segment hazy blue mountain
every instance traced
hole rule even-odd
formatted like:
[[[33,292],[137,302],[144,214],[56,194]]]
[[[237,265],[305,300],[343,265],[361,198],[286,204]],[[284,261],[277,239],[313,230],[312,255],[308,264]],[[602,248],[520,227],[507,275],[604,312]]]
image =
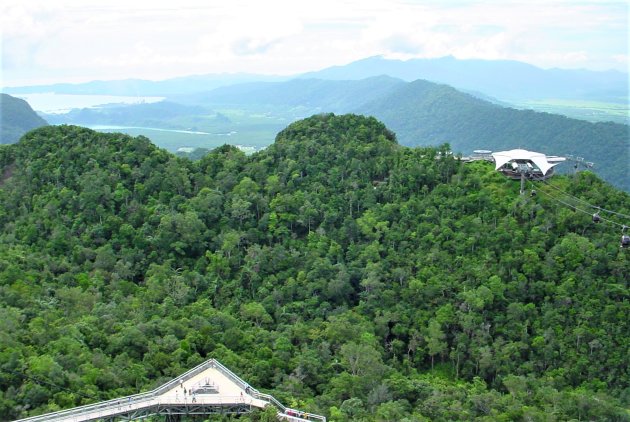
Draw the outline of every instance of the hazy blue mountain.
[[[382,57],[372,57],[350,63],[344,66],[336,66],[302,75],[302,77],[338,80],[348,80],[361,79],[383,74],[409,81],[424,79],[450,85],[463,90],[473,90],[504,100],[515,100],[545,98],[559,98],[593,100],[612,102],[628,102],[628,74],[617,71],[601,71],[554,69],[543,69],[522,62],[503,60],[459,60],[449,56],[435,59],[388,60]]]
[[[419,80],[407,84],[380,98],[356,108],[354,112],[375,116],[395,132],[400,142],[405,145],[435,145],[448,142],[455,152],[469,153],[476,149],[502,150],[521,147],[554,155],[573,154],[581,156],[596,163],[596,170],[599,176],[630,192],[630,177],[628,164],[630,160],[630,135],[628,125],[608,122],[592,123],[553,114],[503,107],[461,92],[449,86]]]
[[[208,111],[204,108],[199,106],[191,106],[179,104],[168,101],[161,101],[154,103],[150,103],[126,105],[114,105],[105,107],[76,109],[64,114],[54,114],[46,115],[49,122],[55,124],[109,125],[121,125],[155,127],[168,127],[172,126],[169,122],[173,119],[184,116],[190,116],[202,114]]]
[[[7,94],[0,94],[0,144],[15,143],[25,133],[31,130],[48,124],[44,119],[37,115],[27,102],[19,98],[13,97]]]
[[[333,81],[314,79],[295,79],[284,82],[262,82],[241,84],[218,88],[208,92],[195,94],[186,96],[174,97],[178,101],[193,104],[233,106],[235,105],[248,108],[264,106],[283,107],[301,107],[313,112],[322,111],[339,113],[344,112],[361,104],[378,98],[405,84],[402,80],[384,76],[378,76],[355,81]]]
[[[423,79],[450,85],[462,90],[476,92],[505,101],[518,101],[540,99],[574,99],[624,103],[628,102],[628,74],[617,71],[596,71],[569,69],[542,69],[523,62],[504,60],[460,60],[449,56],[429,59],[392,60],[377,56],[356,61],[343,66],[334,66],[319,71],[290,76],[278,76],[247,74],[214,74],[186,76],[157,81],[134,79],[110,81],[94,81],[78,84],[59,84],[18,87],[4,87],[3,91],[9,93],[26,93],[49,92],[68,94],[98,94],[136,96],[168,96],[207,91],[220,87],[253,82],[280,82],[292,79],[358,80],[381,75],[386,75],[408,81]]]
[[[214,74],[185,76],[158,81],[154,81],[138,79],[131,79],[107,81],[93,81],[75,84],[64,83],[47,85],[12,87],[4,87],[3,91],[9,93],[33,93],[50,92],[60,94],[118,95],[123,96],[164,96],[189,93],[210,90],[222,86],[255,81],[277,81],[289,79],[285,77],[239,73],[237,74]]]
[[[448,142],[455,152],[468,153],[475,149],[501,150],[521,147],[556,155],[571,154],[582,156],[596,163],[596,171],[604,178],[617,186],[630,191],[628,168],[630,144],[627,125],[614,123],[591,123],[558,115],[511,108],[487,101],[448,86],[421,80],[408,83],[388,77],[378,77],[355,81],[300,79],[276,83],[254,83],[220,88],[207,93],[191,95],[186,99],[197,104],[263,109],[267,106],[284,107],[308,107],[311,112],[357,113],[375,116],[396,132],[400,143],[407,145],[436,145]]]
[[[67,116],[55,119],[55,123],[106,124],[176,128],[198,126],[204,110],[213,109],[249,110],[250,114],[271,111],[289,121],[315,113],[326,112],[343,113],[352,112],[373,115],[384,122],[396,132],[401,143],[408,145],[434,145],[449,142],[455,152],[467,153],[479,148],[495,150],[522,147],[552,154],[576,154],[596,163],[596,171],[608,181],[630,191],[628,124],[592,123],[552,114],[518,110],[481,99],[478,91],[486,92],[480,86],[472,96],[450,87],[421,80],[409,83],[389,76],[376,76],[360,80],[295,79],[281,82],[253,82],[221,87],[203,92],[169,96],[173,102],[75,111]],[[482,61],[460,61],[450,58],[439,60],[402,62],[373,58],[341,68],[332,68],[324,72],[324,77],[342,76],[352,69],[375,71],[385,65],[389,74],[398,69],[400,78],[411,78],[410,63],[430,64],[437,74],[441,62],[444,75],[458,76],[456,71],[448,72],[448,64],[465,64],[470,69],[480,69],[490,64]],[[519,62],[502,62],[501,66],[516,79],[528,73],[547,72]],[[593,73],[576,71],[574,81],[580,76]],[[539,87],[547,85],[541,76]],[[490,83],[495,77],[487,77],[486,85]],[[217,122],[205,122],[209,128]]]

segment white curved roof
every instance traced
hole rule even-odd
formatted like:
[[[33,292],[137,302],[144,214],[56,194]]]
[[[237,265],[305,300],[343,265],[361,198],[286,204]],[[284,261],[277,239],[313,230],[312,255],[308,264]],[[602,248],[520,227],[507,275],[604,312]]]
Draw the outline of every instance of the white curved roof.
[[[522,149],[513,149],[513,150],[491,153],[495,161],[495,169],[498,169],[507,163],[514,160],[528,160],[535,164],[545,175],[554,165],[558,165],[560,161],[556,162],[549,162],[545,154],[529,151]]]

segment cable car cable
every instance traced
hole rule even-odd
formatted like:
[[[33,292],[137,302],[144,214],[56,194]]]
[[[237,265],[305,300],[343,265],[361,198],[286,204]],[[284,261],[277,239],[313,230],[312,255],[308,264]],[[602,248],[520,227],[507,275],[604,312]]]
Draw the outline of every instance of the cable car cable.
[[[584,210],[573,205],[560,199],[541,189],[540,191],[554,200],[564,205],[569,207],[574,210],[581,212],[587,215],[592,216],[591,212]],[[623,228],[628,227],[628,226],[611,220],[600,216],[600,220]]]
[[[581,202],[586,205],[597,210],[617,215],[626,218],[630,218],[630,215],[628,215],[614,211],[610,210],[597,206],[591,204],[585,200],[582,199],[570,194],[555,186],[550,183],[544,179],[538,178],[534,178],[534,180],[540,181],[544,183],[545,185],[550,187],[566,195],[571,197],[577,201]]]

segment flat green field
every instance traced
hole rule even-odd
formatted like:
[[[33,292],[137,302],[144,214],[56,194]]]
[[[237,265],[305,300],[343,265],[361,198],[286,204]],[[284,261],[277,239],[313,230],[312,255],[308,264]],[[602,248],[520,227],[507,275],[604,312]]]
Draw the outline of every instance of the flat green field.
[[[618,103],[577,100],[553,99],[546,99],[544,100],[531,100],[513,103],[519,108],[523,108],[532,109],[538,111],[564,115],[573,118],[585,120],[593,122],[610,121],[628,124],[630,109],[628,103]]]
[[[96,130],[107,132],[121,132],[135,136],[142,135],[152,140],[155,145],[173,152],[180,150],[190,150],[196,148],[215,148],[225,144],[235,145],[247,151],[255,151],[272,144],[278,132],[295,120],[293,116],[267,113],[263,114],[241,110],[218,110],[223,119],[217,119],[217,115],[203,116],[186,116],[171,120],[168,124],[182,129],[176,129],[144,127],[132,127],[96,128]]]

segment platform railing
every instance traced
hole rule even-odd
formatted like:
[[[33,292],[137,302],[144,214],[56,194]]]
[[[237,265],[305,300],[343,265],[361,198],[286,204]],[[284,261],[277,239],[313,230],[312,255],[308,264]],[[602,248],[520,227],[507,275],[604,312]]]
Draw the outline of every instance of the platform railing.
[[[14,422],[40,422],[62,420],[73,418],[78,418],[82,415],[86,415],[97,412],[104,412],[109,409],[115,412],[107,414],[101,416],[114,416],[133,406],[133,410],[139,410],[159,404],[170,404],[170,402],[163,403],[153,400],[175,387],[209,368],[214,368],[248,393],[252,397],[274,406],[280,411],[278,417],[284,420],[299,421],[319,421],[326,422],[326,417],[288,408],[272,396],[257,390],[215,359],[209,359],[179,376],[151,391],[123,397],[46,414],[21,419]]]
[[[118,408],[118,406],[127,406],[131,403],[137,404],[152,399],[177,386],[179,383],[191,378],[211,366],[214,359],[210,359],[191,369],[180,376],[166,383],[151,391],[86,405],[77,407],[70,409],[22,419],[15,422],[34,422],[53,421],[57,419],[65,419],[69,417],[90,413],[103,409],[110,408]]]
[[[310,413],[295,409],[287,408],[277,416],[282,420],[287,420],[293,422],[299,422],[303,421],[312,422],[317,421],[326,422],[326,417],[324,416]]]

